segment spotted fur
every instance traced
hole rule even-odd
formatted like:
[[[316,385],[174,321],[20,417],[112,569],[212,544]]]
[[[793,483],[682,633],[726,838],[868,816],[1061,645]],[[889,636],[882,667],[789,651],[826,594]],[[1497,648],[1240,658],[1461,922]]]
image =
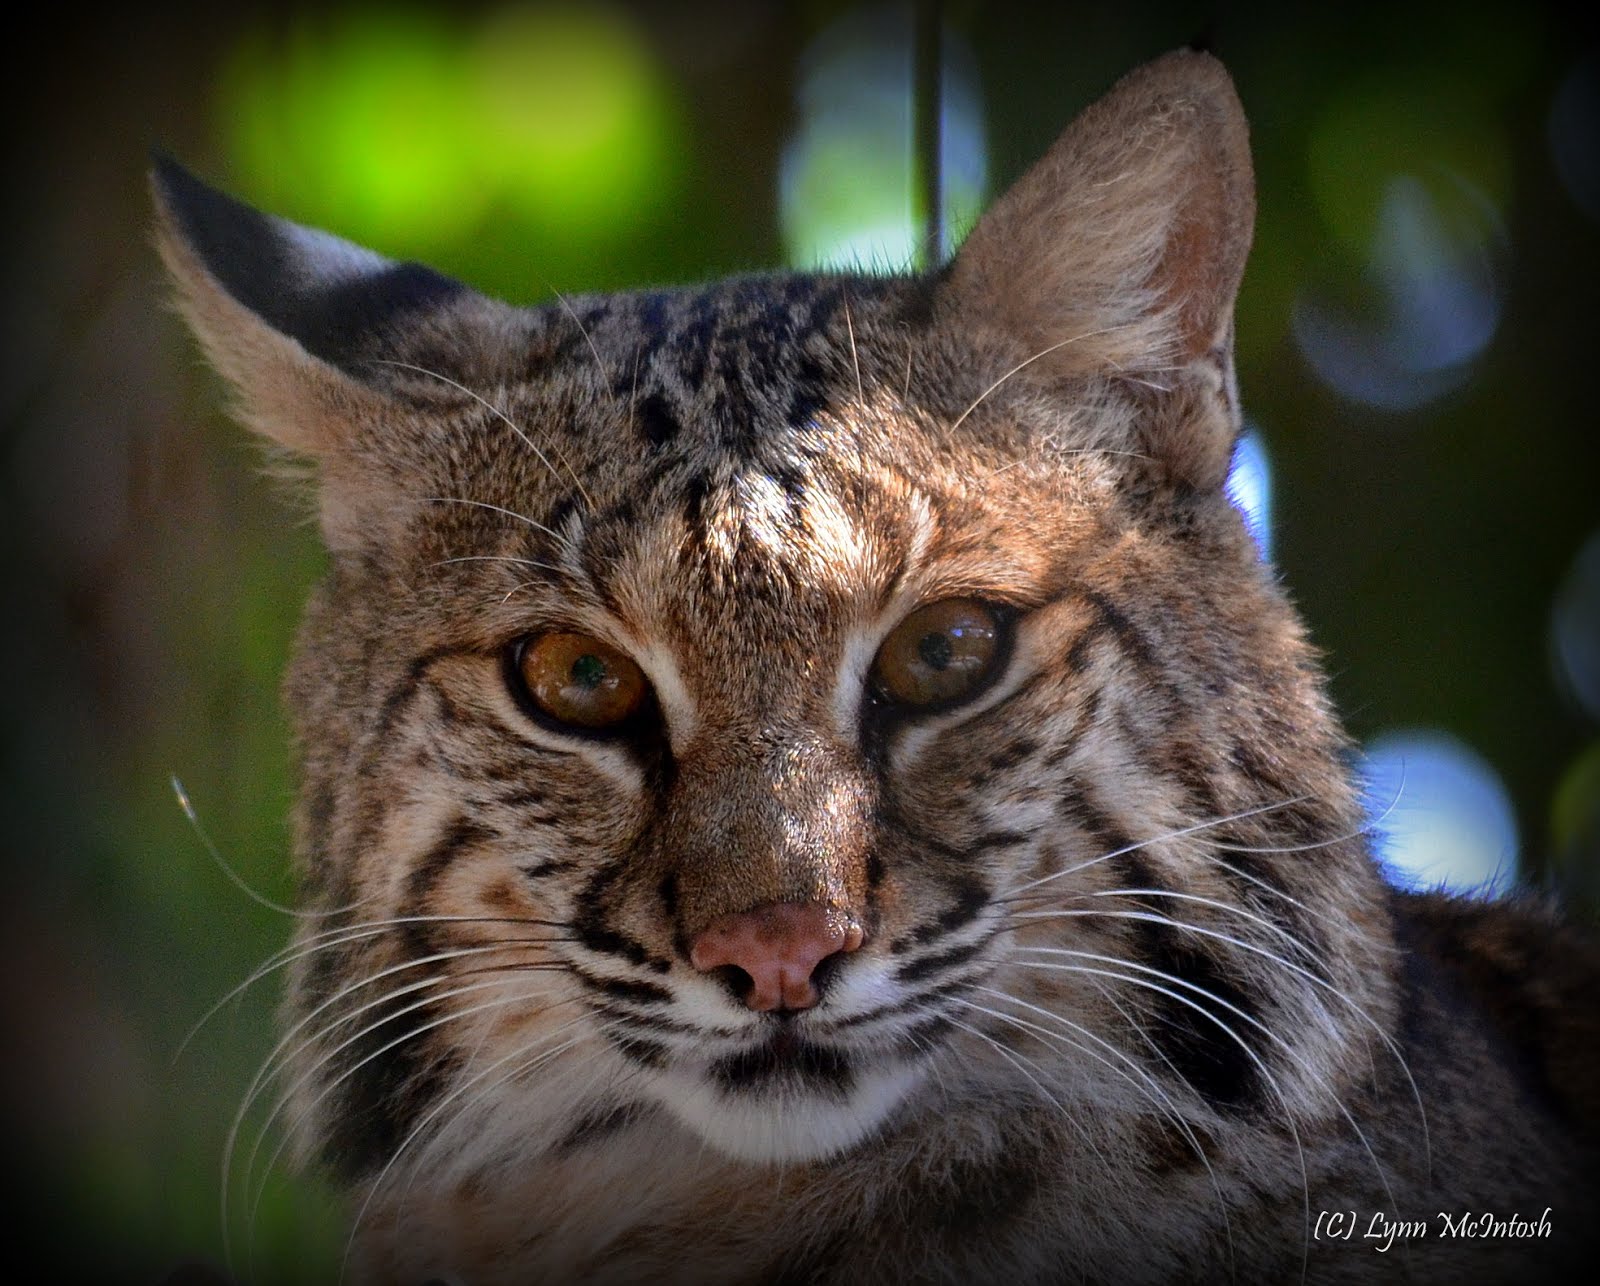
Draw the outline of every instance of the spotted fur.
[[[308,610],[286,686],[302,762],[296,841],[304,899],[283,1039],[260,1090],[301,1149],[347,1185],[355,1271],[383,1282],[1348,1281],[1410,1271],[1429,1281],[1545,1271],[1594,1242],[1593,948],[1536,909],[1396,895],[1375,874],[1343,736],[1301,627],[1221,489],[1239,423],[1231,360],[1232,306],[1250,237],[1252,193],[1244,119],[1219,63],[1182,52],[1137,71],[1087,112],[980,223],[949,269],[929,277],[781,276],[509,308],[438,276],[246,209],[163,161],[155,176],[162,249],[192,323],[256,429],[312,466],[331,567]],[[697,972],[687,945],[716,918],[774,902],[820,902],[861,927],[864,945],[821,966],[819,1005],[796,1013],[753,1013],[728,971]],[[507,679],[510,648],[552,627],[593,635],[635,659],[653,688],[646,717],[622,738],[592,736],[534,718]],[[1001,655],[987,684],[954,707],[918,713],[882,701],[868,673],[888,632],[920,605],[955,596],[983,601],[1001,624]],[[1311,1236],[1319,1211],[1539,1214],[1548,1206],[1556,1236],[1539,1242],[1416,1243],[1390,1254]]]

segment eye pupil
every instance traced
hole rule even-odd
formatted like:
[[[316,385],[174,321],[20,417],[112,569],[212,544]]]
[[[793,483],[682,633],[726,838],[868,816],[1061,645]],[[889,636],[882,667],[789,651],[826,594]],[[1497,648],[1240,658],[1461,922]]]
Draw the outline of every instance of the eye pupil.
[[[923,661],[938,672],[948,668],[954,656],[954,647],[948,632],[930,632],[922,637],[918,644],[918,652]]]
[[[874,662],[873,683],[878,698],[909,708],[938,708],[974,695],[1002,658],[1000,622],[987,605],[977,599],[953,598],[935,601],[912,612],[885,639]]]
[[[592,690],[598,687],[606,676],[606,664],[594,654],[586,653],[574,659],[570,672],[573,682],[586,689]]]
[[[537,715],[571,728],[597,731],[622,730],[645,709],[651,689],[639,666],[623,652],[596,638],[568,631],[553,631],[517,642],[506,654],[513,689]]]

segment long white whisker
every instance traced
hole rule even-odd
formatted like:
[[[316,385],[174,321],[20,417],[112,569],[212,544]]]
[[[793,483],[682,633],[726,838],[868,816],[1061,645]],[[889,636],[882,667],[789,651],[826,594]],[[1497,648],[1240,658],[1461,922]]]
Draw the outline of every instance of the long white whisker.
[[[525,1057],[530,1048],[536,1048],[538,1044],[524,1044],[495,1061],[458,1087],[433,1107],[410,1131],[369,1186],[367,1194],[352,1223],[341,1264],[339,1282],[342,1286],[357,1235],[372,1203],[393,1168],[426,1127],[458,1097],[496,1069],[513,1060]],[[620,1019],[599,1026],[594,1034],[599,1035],[619,1024]],[[554,1032],[541,1034],[539,1041],[545,1041],[567,1029],[563,1026]],[[573,1041],[552,1052],[559,1053],[579,1042]],[[567,1026],[574,1025],[584,1020],[581,1016]]]
[[[945,1020],[988,1044],[1025,1076],[1049,1105],[1055,1108],[1102,1163],[1110,1169],[1109,1163],[1083,1125],[1064,1104],[1047,1090],[1042,1082],[1024,1067],[1023,1062],[1042,1074],[1042,1070],[1034,1061],[1007,1049],[998,1040],[976,1028],[946,1014]],[[1004,1022],[1009,1021],[1005,1016],[980,1005],[950,997],[955,1002]]]
[[[1200,904],[1242,918],[1272,933],[1312,960],[1317,960],[1315,953],[1290,930],[1244,907],[1201,895],[1159,888],[1114,888],[1081,892],[1071,895],[1074,900],[1113,897],[1156,897]]]
[[[430,569],[451,564],[474,562],[493,562],[508,563],[530,568],[560,573],[563,569],[554,565],[530,559],[511,556],[474,555],[453,557],[437,561],[428,565]]]
[[[975,989],[1042,1015],[1067,1027],[1106,1051],[1131,1070],[1132,1074],[1086,1046],[1060,1032],[1049,1031],[1014,1015],[1003,1015],[988,1009],[983,1010],[1016,1026],[1057,1041],[1062,1041],[1099,1062],[1112,1072],[1128,1082],[1172,1122],[1195,1151],[1207,1172],[1220,1204],[1224,1201],[1220,1182],[1199,1139],[1165,1090],[1131,1057],[1085,1027],[1063,1016],[995,988],[979,985]],[[1224,1203],[1221,1210],[1231,1255],[1231,1225]]]
[[[343,1014],[336,1021],[321,1028],[289,1050],[289,1046],[296,1036],[334,1006],[358,992],[396,975],[443,962],[483,954],[492,954],[520,947],[543,945],[544,939],[529,939],[497,944],[457,948],[395,964],[348,984],[324,999],[290,1027],[264,1061],[247,1090],[229,1134],[225,1155],[232,1150],[235,1135],[256,1099],[278,1070],[292,1063],[301,1053],[341,1025],[400,996],[453,981],[449,975],[429,977],[394,989]]]
[[[1020,894],[1060,878],[1076,873],[1100,863],[1142,849],[1151,845],[1185,837],[1234,822],[1280,810],[1306,801],[1311,797],[1303,795],[1269,804],[1258,806],[1233,814],[1197,823],[1140,841],[1084,861],[1074,866],[1050,873],[1009,890],[995,900],[999,902],[1011,902]]]
[[[956,420],[949,431],[953,434],[969,416],[990,396],[1010,379],[1035,362],[1062,348],[1089,338],[1127,328],[1125,324],[1084,332],[1051,345],[1012,367],[985,389],[979,396]]]
[[[345,926],[293,941],[275,953],[215,1002],[189,1029],[172,1057],[174,1064],[180,1059],[188,1046],[209,1021],[229,1003],[272,973],[318,952],[381,935],[395,926],[438,923],[509,923],[540,927],[561,927],[559,922],[516,917],[451,916],[424,915],[387,918]],[[568,940],[564,935],[557,935],[548,941]]]
[[[568,1041],[554,1049],[543,1049],[527,1062],[521,1063],[496,1077],[466,1100],[457,1104],[451,1117],[439,1125],[417,1150],[411,1161],[405,1183],[396,1202],[396,1215],[403,1208],[422,1165],[449,1132],[467,1118],[467,1114],[497,1090],[545,1062],[580,1043],[583,1038],[579,1037]],[[537,1039],[523,1043],[516,1052],[523,1055],[584,1022],[587,1015],[580,1015],[549,1032],[541,1033]],[[451,1093],[452,1100],[481,1079],[476,1076]],[[500,1065],[498,1060],[489,1070]],[[613,1023],[600,1030],[609,1030]],[[541,1083],[541,1090],[549,1087]]]
[[[1103,977],[1143,987],[1170,997],[1203,1015],[1240,1047],[1272,1089],[1284,1109],[1284,1119],[1297,1148],[1302,1173],[1307,1240],[1303,1254],[1308,1254],[1310,1219],[1309,1180],[1303,1147],[1288,1099],[1280,1083],[1253,1049],[1228,1024],[1193,1001],[1145,979],[1116,972],[1079,965],[1018,961],[1025,968],[1048,969]],[[1149,972],[1183,985],[1250,1022],[1295,1057],[1294,1052],[1262,1023],[1203,988],[1165,972],[1144,966],[1135,966],[1142,972]],[[1106,960],[1121,967],[1134,964],[1112,957],[1094,957]],[[1346,1110],[1345,1114],[1365,1146],[1366,1141]],[[1042,1008],[1041,1011],[1060,1022],[1071,1022]],[[1368,1152],[1379,1171],[1380,1179],[1385,1177],[1369,1147]],[[1089,956],[1093,954],[1063,951],[1068,954]],[[1343,1109],[1335,1094],[1334,1101]],[[1083,1030],[1073,1023],[1074,1029]]]
[[[1246,846],[1222,842],[1218,842],[1215,846],[1228,852],[1268,855],[1310,852],[1349,841],[1370,833],[1381,826],[1397,808],[1404,790],[1404,773],[1402,764],[1402,776],[1393,797],[1378,816],[1370,819],[1355,829],[1330,838],[1302,845],[1276,846]]]
[[[522,440],[540,461],[554,475],[558,471],[534,440],[499,407],[468,387],[437,371],[407,362],[379,359],[375,363],[408,370],[437,379],[471,398],[489,411]],[[593,508],[592,502],[577,475],[563,457],[562,462],[575,485],[589,507]]]
[[[506,985],[506,978],[493,978],[426,996],[366,1026],[325,1053],[285,1091],[261,1125],[241,1178],[246,1199],[251,1201],[250,1219],[252,1224],[267,1181],[301,1121],[342,1084],[367,1065],[393,1049],[436,1028],[491,1010],[538,999],[536,993],[528,992],[502,996],[452,1012],[410,1028],[363,1057],[331,1080],[285,1124],[282,1138],[267,1161],[261,1182],[252,1201],[250,1197],[251,1179],[271,1126],[299,1089],[309,1081],[340,1052],[402,1016],[455,997]],[[547,1009],[571,1001],[559,1001],[546,1005]]]
[[[573,548],[571,541],[547,526],[523,514],[491,503],[456,497],[446,497],[431,496],[422,498],[425,503],[457,504],[475,507],[495,512],[527,525],[553,538],[564,547],[569,549]]]
[[[1389,1034],[1365,1009],[1338,987],[1301,966],[1265,948],[1222,932],[1151,912],[1127,911],[1062,910],[1053,912],[1032,912],[1014,913],[1016,918],[1075,918],[1102,917],[1137,920],[1158,924],[1218,940],[1271,961],[1335,997],[1372,1030],[1393,1056],[1408,1081],[1421,1118],[1426,1164],[1431,1173],[1431,1141],[1422,1098],[1403,1053]],[[1329,1034],[1337,1037],[1338,1032],[1331,1030]]]
[[[174,774],[169,776],[169,782],[179,805],[206,851],[228,880],[254,902],[275,912],[298,919],[320,919],[347,913],[363,903],[358,902],[342,908],[316,911],[300,910],[280,903],[260,893],[247,883],[223,857],[199,819],[188,792],[178,777]]]

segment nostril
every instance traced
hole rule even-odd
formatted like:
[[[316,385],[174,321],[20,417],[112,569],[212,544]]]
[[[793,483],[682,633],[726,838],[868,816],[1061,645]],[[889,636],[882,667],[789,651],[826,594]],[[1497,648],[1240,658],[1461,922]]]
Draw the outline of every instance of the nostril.
[[[710,972],[719,978],[731,993],[742,1003],[747,1003],[755,984],[751,975],[743,968],[731,964],[717,967]]]
[[[860,947],[863,933],[843,911],[817,903],[775,903],[717,918],[698,934],[690,946],[690,959],[695,968],[706,973],[721,971],[731,985],[748,979],[748,986],[735,990],[750,1009],[761,1011],[805,1009],[817,1004],[817,983],[826,977],[825,962],[836,968],[836,957]]]
[[[812,971],[811,980],[813,986],[819,993],[825,991],[844,960],[853,948],[846,945],[823,958]]]

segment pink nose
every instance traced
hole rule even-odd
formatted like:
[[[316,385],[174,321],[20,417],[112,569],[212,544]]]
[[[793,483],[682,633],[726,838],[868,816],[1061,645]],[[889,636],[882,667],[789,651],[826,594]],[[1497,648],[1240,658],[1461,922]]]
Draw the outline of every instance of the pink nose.
[[[818,1002],[812,979],[818,964],[836,953],[856,951],[863,942],[863,931],[837,910],[811,902],[767,904],[752,910],[720,917],[703,930],[690,947],[690,961],[701,973],[725,966],[735,966],[749,975],[753,985],[744,999],[750,1009],[758,1011],[807,1009]]]

